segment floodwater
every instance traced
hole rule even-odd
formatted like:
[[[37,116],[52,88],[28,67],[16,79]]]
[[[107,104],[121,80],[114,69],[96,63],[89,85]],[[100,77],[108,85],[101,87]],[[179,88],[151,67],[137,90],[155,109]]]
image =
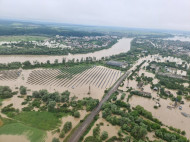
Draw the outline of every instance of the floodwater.
[[[168,109],[167,106],[171,106],[173,103],[170,99],[164,100],[166,99],[160,99],[159,103],[162,104],[160,105],[162,106],[157,109],[152,108],[156,105],[156,102],[154,100],[141,97],[137,96],[132,96],[134,97],[130,98],[129,102],[133,108],[134,107],[138,105],[139,105],[143,107],[147,110],[151,112],[154,117],[159,119],[159,120],[163,122],[163,124],[170,126],[172,126],[179,129],[187,131],[186,132],[186,137],[189,138],[190,138],[190,131],[189,126],[190,118],[187,118],[182,115],[181,116],[181,112],[186,112],[184,113],[190,114],[189,103],[190,105],[190,103],[184,100],[185,101],[185,105],[182,105],[183,109],[184,110],[179,110],[179,108]]]
[[[87,136],[92,136],[93,134],[93,129],[95,128],[97,124],[103,123],[103,126],[100,126],[100,133],[102,133],[104,131],[108,132],[108,138],[110,138],[114,136],[117,136],[118,131],[120,130],[120,126],[114,126],[110,123],[106,121],[106,120],[102,118],[102,112],[99,113],[100,117],[95,123],[88,133],[84,138],[85,141],[85,138],[89,137]]]
[[[90,113],[88,112],[87,112],[84,110],[79,110],[80,114],[80,118],[75,118],[72,116],[67,116],[62,118],[62,122],[60,127],[59,127],[61,131],[63,127],[66,122],[70,121],[72,124],[72,128],[74,128],[78,125],[76,124],[79,124],[80,120],[84,119],[84,117],[88,114]],[[67,133],[66,133],[64,138],[59,138],[59,137],[59,133],[54,133],[54,134],[50,131],[47,132],[47,136],[45,140],[45,142],[52,142],[52,139],[55,137],[60,139],[58,140],[62,141],[67,137],[72,130],[71,130]]]
[[[32,91],[27,91],[27,95],[31,95],[33,90],[34,91],[38,91],[42,89],[46,89],[50,92],[56,92],[54,91],[62,92],[66,90],[70,91],[72,96],[76,95],[78,99],[81,99],[85,97],[92,97],[92,98],[101,100],[104,94],[104,89],[108,88],[114,84],[114,83],[123,73],[117,70],[104,67],[100,66],[95,66],[97,67],[92,68],[74,76],[70,79],[58,79],[55,77],[59,74],[55,74],[57,70],[46,70],[42,69],[26,70],[21,70],[20,76],[14,79],[15,80],[8,78],[4,79],[0,79],[0,84],[3,86],[10,86],[11,89],[15,91],[19,91],[18,90],[14,88],[20,88],[18,87],[23,86]],[[12,99],[7,99],[3,102],[3,106],[13,103],[13,106],[16,108],[21,109],[26,106],[20,104],[24,101],[22,100],[24,99],[18,98],[16,94]],[[35,72],[39,73],[43,71],[43,74],[32,76],[33,77],[29,76],[34,72]],[[46,76],[40,76],[44,74],[46,74]],[[17,72],[17,70],[14,71]],[[59,85],[62,84],[64,85]]]
[[[44,64],[48,60],[52,63],[56,60],[54,59],[58,59],[59,62],[62,62],[63,57],[64,58],[67,60],[65,61],[72,60],[74,57],[76,61],[76,59],[78,59],[80,60],[81,58],[86,59],[86,57],[96,57],[96,60],[98,60],[102,58],[103,57],[107,57],[118,54],[129,51],[130,49],[130,44],[132,40],[131,38],[122,38],[114,45],[111,48],[91,53],[83,54],[71,54],[62,56],[58,56],[42,55],[0,55],[0,63],[20,62],[29,61],[32,63],[37,60],[39,62],[43,62]]]
[[[167,38],[166,40],[175,40],[186,41],[190,42],[190,37],[179,36],[175,36],[171,38]]]
[[[21,135],[0,135],[0,142],[14,142],[12,141],[17,142],[31,142],[25,137],[27,136]]]

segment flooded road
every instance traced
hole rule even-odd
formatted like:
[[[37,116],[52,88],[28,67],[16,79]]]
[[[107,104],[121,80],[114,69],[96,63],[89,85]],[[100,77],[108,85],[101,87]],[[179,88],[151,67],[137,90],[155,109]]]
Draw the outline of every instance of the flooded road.
[[[86,59],[86,57],[95,57],[97,61],[103,57],[109,57],[109,56],[118,54],[129,51],[130,49],[130,44],[132,40],[131,38],[123,38],[119,40],[118,41],[118,42],[110,48],[95,52],[91,53],[83,54],[72,54],[60,56],[40,55],[0,55],[0,63],[20,62],[29,61],[32,63],[37,60],[38,62],[42,62],[44,63],[48,61],[49,59],[52,64],[55,60],[56,59],[58,59],[59,62],[62,62],[62,59],[65,58],[66,60],[67,61],[73,59],[73,58],[81,60],[81,58]]]

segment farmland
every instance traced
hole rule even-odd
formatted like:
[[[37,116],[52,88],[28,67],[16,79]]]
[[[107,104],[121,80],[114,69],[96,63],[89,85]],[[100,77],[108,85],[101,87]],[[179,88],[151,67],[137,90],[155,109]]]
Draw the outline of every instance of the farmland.
[[[0,83],[3,85],[8,85],[12,84],[12,88],[18,87],[22,85],[32,90],[35,90],[46,89],[51,92],[52,91],[56,90],[57,91],[62,91],[67,90],[71,91],[73,95],[75,95],[80,98],[83,98],[85,94],[85,96],[89,95],[94,98],[101,99],[103,95],[104,90],[110,88],[115,82],[123,73],[122,72],[117,70],[111,69],[101,66],[92,66],[88,65],[90,66],[82,66],[66,67],[58,69],[44,69],[22,70],[17,70],[1,71],[0,74]],[[95,96],[95,92],[99,92],[99,94]]]
[[[52,70],[48,69],[42,70],[38,70],[32,71],[30,75],[29,76],[27,83],[33,85],[46,85],[60,87],[72,88],[81,87],[86,85],[89,86],[93,86],[97,88],[103,89],[108,88],[123,74],[119,71],[114,70],[99,66],[95,66],[97,67],[92,67],[79,74],[80,73],[75,73],[80,70],[71,70],[71,72],[68,72],[66,68],[66,70],[59,71],[61,70]]]
[[[6,42],[15,41],[13,42],[18,41],[38,41],[47,39],[49,37],[41,36],[0,36],[0,42]]]

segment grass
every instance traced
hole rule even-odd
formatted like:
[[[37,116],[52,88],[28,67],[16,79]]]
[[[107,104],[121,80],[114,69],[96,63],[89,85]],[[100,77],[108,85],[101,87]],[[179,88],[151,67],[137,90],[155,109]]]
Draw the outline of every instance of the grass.
[[[31,111],[33,112],[22,112],[19,114],[13,117],[13,118],[22,122],[29,126],[37,128],[44,130],[52,130],[58,127],[58,126],[61,122],[59,118],[54,115],[53,113],[49,112],[37,112]]]
[[[44,139],[46,136],[46,132],[42,130],[28,126],[25,125],[21,123],[9,123],[11,124],[2,125],[4,126],[0,127],[0,135],[26,135],[27,137],[30,141],[31,142],[40,142],[44,141]]]
[[[47,37],[41,36],[0,36],[0,41],[38,41],[47,39]]]

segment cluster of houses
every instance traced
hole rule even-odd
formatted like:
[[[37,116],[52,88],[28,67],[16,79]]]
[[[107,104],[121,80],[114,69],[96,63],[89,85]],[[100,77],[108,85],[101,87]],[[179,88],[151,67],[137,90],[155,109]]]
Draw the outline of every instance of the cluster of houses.
[[[57,35],[56,37],[56,41],[62,43],[67,46],[69,47],[86,48],[97,48],[106,47],[110,45],[114,40],[118,39],[118,37],[116,36],[107,36],[109,35],[103,36],[92,36],[76,37],[66,37]]]
[[[34,45],[34,47],[39,46],[44,46],[50,48],[75,48],[73,47],[82,48],[100,48],[109,46],[113,41],[118,40],[118,37],[116,36],[107,36],[109,35],[103,36],[90,36],[78,37],[66,36],[62,36],[56,35],[56,36],[45,40],[39,41],[31,41],[30,43]],[[12,44],[16,44],[20,42],[20,41],[18,42],[0,42],[0,45],[3,45],[9,47],[10,45],[10,48]],[[27,44],[26,42],[25,44]]]

